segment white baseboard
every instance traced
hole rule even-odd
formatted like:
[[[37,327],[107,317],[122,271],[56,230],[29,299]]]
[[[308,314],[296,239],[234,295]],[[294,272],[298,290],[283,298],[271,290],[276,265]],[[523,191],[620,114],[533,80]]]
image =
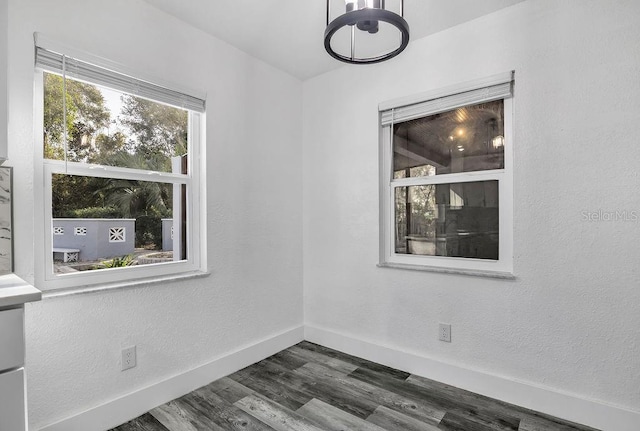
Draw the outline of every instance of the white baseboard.
[[[395,368],[487,396],[564,419],[607,431],[640,431],[640,412],[630,410],[598,401],[583,398],[576,394],[564,393],[557,390],[528,382],[517,381],[504,376],[495,375],[480,371],[449,364],[422,356],[397,350],[317,327],[305,325],[305,340]]]
[[[298,343],[303,340],[304,330],[302,325],[223,356],[197,368],[129,394],[71,417],[41,428],[41,431],[73,431],[106,430],[132,419],[156,407],[186,394],[217,379],[228,375]]]

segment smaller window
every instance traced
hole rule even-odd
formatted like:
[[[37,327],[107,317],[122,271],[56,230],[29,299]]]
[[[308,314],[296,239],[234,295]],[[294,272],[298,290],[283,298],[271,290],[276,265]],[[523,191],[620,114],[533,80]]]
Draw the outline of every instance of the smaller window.
[[[74,230],[74,235],[79,236],[86,236],[87,234],[87,228],[85,227],[75,227]]]
[[[512,271],[512,225],[511,116],[513,75],[509,73],[433,95],[381,105],[381,213],[380,262],[382,266],[395,266],[508,274]]]
[[[126,228],[124,227],[112,227],[110,228],[109,229],[109,242],[113,243],[120,242],[125,242],[126,238],[125,234],[126,232]]]
[[[57,226],[53,228],[53,231],[54,235],[64,235],[64,227],[61,227]]]

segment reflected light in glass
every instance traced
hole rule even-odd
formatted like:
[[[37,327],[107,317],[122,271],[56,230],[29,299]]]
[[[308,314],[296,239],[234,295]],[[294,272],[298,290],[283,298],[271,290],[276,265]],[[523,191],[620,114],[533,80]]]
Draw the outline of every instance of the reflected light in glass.
[[[492,139],[492,145],[494,149],[500,148],[504,146],[504,137],[500,135],[498,135]]]
[[[347,11],[349,11],[357,9],[361,9],[365,7],[369,8],[373,8],[375,7],[380,8],[379,1],[373,0],[345,0],[345,4],[347,7]]]

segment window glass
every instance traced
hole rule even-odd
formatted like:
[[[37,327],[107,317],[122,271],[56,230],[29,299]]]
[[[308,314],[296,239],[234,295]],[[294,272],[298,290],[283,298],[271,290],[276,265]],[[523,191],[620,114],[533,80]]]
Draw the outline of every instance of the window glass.
[[[498,260],[499,220],[498,181],[478,181],[472,182],[420,185],[404,187],[395,187],[395,252],[399,254],[407,254],[472,258]]]
[[[109,89],[67,78],[66,85],[67,161],[163,172],[172,172],[171,157],[187,154],[188,130],[188,111]],[[44,72],[44,158],[52,160],[65,160],[65,153],[63,123],[63,78],[58,75]]]
[[[174,251],[173,218],[174,190],[183,186],[168,183],[59,174],[52,174],[52,227],[55,234],[53,240],[54,262],[54,273],[66,273],[168,262],[185,259],[185,255]],[[78,257],[72,261],[65,260],[63,254],[56,256],[56,250],[62,249],[77,250]],[[187,226],[182,222],[174,225]]]
[[[500,169],[504,169],[504,100],[490,102],[462,107],[457,109],[394,124],[393,129],[393,162],[394,178],[420,177],[444,174]]]
[[[380,116],[380,260],[381,266],[438,271],[442,270],[495,277],[511,277],[513,269],[513,99],[514,75],[513,71],[454,86],[448,89],[381,103]]]

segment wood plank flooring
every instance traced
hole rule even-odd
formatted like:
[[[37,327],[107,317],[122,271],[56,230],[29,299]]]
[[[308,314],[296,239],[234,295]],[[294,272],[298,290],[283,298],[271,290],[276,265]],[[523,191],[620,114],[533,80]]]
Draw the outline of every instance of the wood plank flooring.
[[[272,431],[549,431],[594,431],[593,429],[492,399],[352,356],[305,341],[244,369],[161,406],[110,431],[217,431],[221,430]]]

